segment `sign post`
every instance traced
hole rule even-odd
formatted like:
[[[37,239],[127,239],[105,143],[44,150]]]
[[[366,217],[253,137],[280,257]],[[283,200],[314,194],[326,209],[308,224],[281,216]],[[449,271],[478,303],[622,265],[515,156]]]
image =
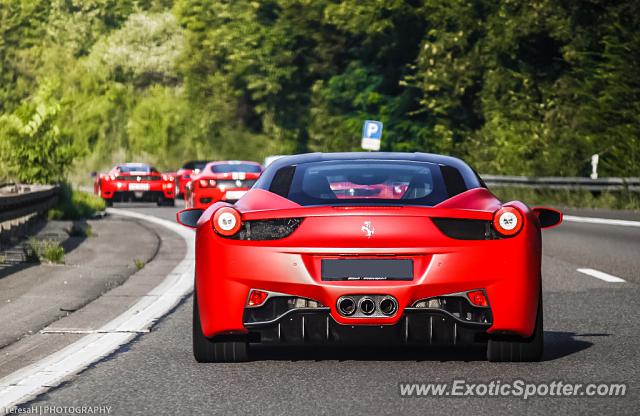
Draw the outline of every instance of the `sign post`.
[[[361,147],[366,150],[371,150],[376,151],[380,150],[381,139],[382,135],[383,123],[379,121],[365,120],[363,127]]]
[[[592,172],[590,176],[591,179],[597,179],[598,175],[597,171],[599,160],[599,154],[593,154],[591,158]]]

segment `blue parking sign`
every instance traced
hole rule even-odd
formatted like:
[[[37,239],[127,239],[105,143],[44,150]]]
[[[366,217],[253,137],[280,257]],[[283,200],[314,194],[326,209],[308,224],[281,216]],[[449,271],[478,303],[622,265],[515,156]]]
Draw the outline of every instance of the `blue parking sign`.
[[[361,147],[366,150],[379,150],[382,136],[383,123],[379,121],[366,120],[363,125],[362,140]]]

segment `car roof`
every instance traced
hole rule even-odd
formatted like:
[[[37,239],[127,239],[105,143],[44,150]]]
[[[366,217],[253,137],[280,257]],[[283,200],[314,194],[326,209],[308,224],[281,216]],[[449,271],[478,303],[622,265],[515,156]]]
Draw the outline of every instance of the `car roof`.
[[[474,188],[483,186],[477,174],[462,160],[454,157],[438,154],[415,152],[416,153],[400,152],[348,152],[326,153],[316,152],[318,153],[310,153],[286,156],[277,159],[270,164],[262,175],[258,185],[266,184],[271,182],[275,174],[280,168],[288,166],[306,163],[331,161],[368,160],[402,161],[425,162],[448,166],[455,168],[460,172],[468,188]]]
[[[210,166],[226,164],[249,164],[256,165],[260,166],[260,163],[252,161],[229,160],[228,160],[226,161],[219,161],[209,162],[206,167]]]

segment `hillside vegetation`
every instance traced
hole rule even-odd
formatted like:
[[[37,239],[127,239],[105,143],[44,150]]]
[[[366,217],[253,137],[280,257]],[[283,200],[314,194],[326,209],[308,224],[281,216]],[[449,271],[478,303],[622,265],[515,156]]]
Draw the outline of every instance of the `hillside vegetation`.
[[[591,154],[601,154],[600,176],[640,176],[640,2],[592,0],[372,0],[368,1],[298,0],[233,1],[209,0],[0,0],[0,177],[30,182],[53,182],[81,177],[121,161],[149,161],[164,170],[174,170],[187,158],[239,158],[261,160],[265,155],[297,152],[358,150],[363,119],[378,119],[384,122],[383,150],[440,152],[460,156],[482,172],[498,174],[554,175],[587,175]]]

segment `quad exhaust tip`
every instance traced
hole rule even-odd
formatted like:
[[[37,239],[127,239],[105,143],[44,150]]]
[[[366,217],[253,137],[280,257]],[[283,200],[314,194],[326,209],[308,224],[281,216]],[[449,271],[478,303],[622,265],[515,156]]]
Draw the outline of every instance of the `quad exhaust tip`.
[[[356,297],[346,296],[340,297],[337,302],[337,311],[343,316],[351,316],[357,313],[360,316],[379,316],[381,315],[389,317],[395,315],[398,310],[398,302],[393,296],[385,295],[375,295],[371,296],[367,295],[363,296],[354,296]]]
[[[338,310],[341,314],[345,316],[349,316],[355,313],[356,309],[356,303],[353,298],[349,297],[343,297],[338,300],[337,306]]]
[[[374,300],[368,297],[363,297],[360,301],[358,306],[361,312],[366,315],[371,315],[375,312],[376,308],[376,304],[375,304]]]
[[[383,314],[387,316],[391,316],[395,314],[398,309],[398,304],[395,298],[389,296],[384,298],[380,301],[380,310]]]

